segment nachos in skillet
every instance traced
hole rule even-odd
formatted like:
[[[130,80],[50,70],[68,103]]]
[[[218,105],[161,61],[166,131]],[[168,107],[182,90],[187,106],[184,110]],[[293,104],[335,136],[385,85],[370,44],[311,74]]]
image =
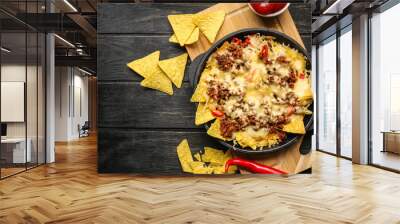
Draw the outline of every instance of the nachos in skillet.
[[[251,34],[242,39],[234,38],[227,41],[208,58],[207,62],[191,100],[199,103],[196,114],[196,126],[214,120],[207,133],[216,138],[226,141],[232,140],[242,147],[249,147],[255,150],[274,146],[285,140],[288,133],[301,134],[306,133],[303,121],[304,116],[312,113],[308,108],[313,101],[310,80],[310,72],[307,68],[307,58],[295,49],[276,41],[274,37],[257,34]]]

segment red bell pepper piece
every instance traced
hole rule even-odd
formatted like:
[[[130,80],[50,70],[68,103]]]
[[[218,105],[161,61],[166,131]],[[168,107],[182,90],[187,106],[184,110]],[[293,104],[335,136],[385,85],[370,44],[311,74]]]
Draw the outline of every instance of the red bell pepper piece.
[[[266,59],[268,58],[268,54],[269,54],[268,50],[268,46],[266,45],[264,45],[261,50],[260,52],[260,56],[263,60],[264,58]]]
[[[222,117],[224,114],[222,111],[215,109],[211,111],[212,115],[215,117]]]
[[[265,174],[287,174],[287,172],[268,166],[264,165],[251,161],[238,158],[228,160],[225,164],[225,172],[228,172],[228,170],[231,165],[236,165],[245,168],[250,171],[254,173]]]

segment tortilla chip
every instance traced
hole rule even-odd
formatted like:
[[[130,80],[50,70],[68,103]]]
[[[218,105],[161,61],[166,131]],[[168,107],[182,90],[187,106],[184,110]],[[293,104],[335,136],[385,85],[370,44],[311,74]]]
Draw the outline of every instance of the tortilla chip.
[[[206,102],[207,100],[207,88],[206,79],[209,75],[211,71],[210,69],[204,69],[200,77],[200,79],[198,83],[194,93],[191,98],[191,102]]]
[[[299,100],[304,101],[309,100],[313,98],[313,92],[312,94],[311,84],[309,83],[309,79],[298,79],[296,82],[293,90],[296,95],[299,99]]]
[[[205,104],[206,103],[199,103],[196,111],[195,120],[195,125],[200,125],[208,122],[216,118],[212,115],[212,114],[210,110]]]
[[[199,33],[199,29],[197,26],[193,31],[189,37],[185,42],[185,45],[189,45],[194,43],[198,41]],[[174,43],[179,43],[177,38],[175,34],[174,34],[169,38],[169,42]]]
[[[207,131],[207,134],[215,138],[216,138],[226,141],[224,140],[228,140],[227,139],[223,137],[220,133],[220,119],[216,119],[214,122]]]
[[[164,92],[170,95],[173,95],[173,90],[171,81],[168,78],[164,73],[159,67],[158,65],[153,69],[152,73],[141,82],[141,86],[158,90],[162,92]]]
[[[197,26],[193,31],[189,37],[185,42],[185,45],[189,45],[194,43],[198,41],[199,35],[199,29]]]
[[[304,119],[304,115],[300,115],[296,114],[290,117],[291,121],[287,124],[285,124],[282,130],[289,133],[301,134],[305,134],[306,133],[303,120]]]
[[[226,158],[223,150],[219,150],[214,148],[208,147],[204,147],[204,152],[202,156],[202,161],[204,162],[208,162],[221,165],[224,165],[226,161],[225,162],[225,158]]]
[[[175,34],[180,45],[180,46],[184,46],[184,45],[196,27],[192,22],[193,14],[182,14],[178,15],[169,15],[168,18],[169,21]]]
[[[156,51],[142,58],[138,59],[135,60],[127,64],[128,67],[143,77],[146,78],[151,75],[151,74],[155,67],[157,67],[158,61],[159,61],[160,51]]]
[[[190,164],[193,160],[191,152],[187,139],[185,139],[181,141],[181,142],[177,147],[177,152],[180,163],[183,171],[185,172],[189,172],[189,173],[193,172],[193,170]]]
[[[202,161],[202,160],[201,156],[199,152],[196,153],[192,156],[198,161]]]
[[[213,172],[213,174],[225,174],[225,166],[223,165],[211,165],[210,163],[209,167],[212,168]]]
[[[159,61],[158,65],[161,69],[169,78],[174,84],[177,88],[181,88],[183,78],[185,73],[185,69],[187,60],[188,53],[184,53],[184,54],[168,59]]]
[[[193,171],[192,173],[195,174],[212,174],[214,169],[208,166],[203,162],[194,161],[189,163],[190,166]]]
[[[235,133],[235,139],[240,146],[245,147],[249,147],[256,151],[257,148],[266,147],[270,147],[278,143],[279,142],[279,138],[277,134],[268,134],[262,137],[259,137],[251,136],[248,132],[242,131],[240,132]]]
[[[193,102],[199,102],[203,103],[207,101],[207,97],[206,99],[207,93],[207,85],[206,87],[205,83],[199,83],[196,88],[194,94],[192,96],[190,101]]]
[[[175,34],[174,34],[169,38],[169,42],[174,43],[179,43],[177,38]]]
[[[225,16],[225,12],[222,10],[217,10],[219,11],[209,12],[205,12],[199,13],[193,16],[193,23],[197,26],[198,26],[200,30],[206,37],[209,40],[210,44],[214,42],[219,30],[222,25],[224,21]]]

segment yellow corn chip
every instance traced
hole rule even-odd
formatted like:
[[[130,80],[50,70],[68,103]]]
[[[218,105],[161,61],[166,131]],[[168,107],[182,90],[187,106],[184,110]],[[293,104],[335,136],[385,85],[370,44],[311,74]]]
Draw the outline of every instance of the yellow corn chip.
[[[180,46],[184,46],[184,45],[189,38],[195,28],[195,24],[192,23],[193,14],[182,14],[178,15],[169,15],[168,18],[169,21],[175,34],[180,45]]]
[[[190,166],[193,171],[191,172],[194,174],[212,174],[213,170],[213,168],[206,166],[207,165],[203,162],[194,161],[189,163]]]
[[[171,81],[168,78],[163,72],[157,65],[153,70],[153,72],[141,82],[141,86],[158,90],[162,92],[164,92],[170,95],[173,95],[173,90]]]
[[[299,99],[300,100],[304,101],[309,100],[313,98],[313,92],[312,94],[311,84],[309,83],[309,79],[305,79],[298,79],[296,82],[293,90],[296,95]]]
[[[220,133],[220,119],[216,119],[214,122],[207,131],[207,134],[215,138],[217,138],[223,140],[228,140],[224,138]]]
[[[219,30],[222,25],[224,21],[225,16],[225,12],[222,10],[217,10],[219,11],[209,12],[205,12],[199,13],[193,16],[193,23],[197,26],[198,26],[200,30],[206,37],[209,41],[209,42],[213,43],[214,42]]]
[[[177,38],[175,34],[174,34],[169,38],[169,42],[174,43],[179,43]]]
[[[251,136],[248,132],[242,131],[243,132],[239,132],[235,133],[235,138],[238,144],[243,147],[250,147],[255,150],[256,149],[264,146],[269,147],[274,145],[278,143],[279,138],[277,134],[268,134],[262,137]]]
[[[191,102],[206,102],[207,100],[207,85],[205,81],[206,79],[209,75],[211,71],[210,69],[205,69],[202,73],[200,77],[200,79],[198,83],[194,93],[191,98]]]
[[[187,40],[186,39],[185,45],[189,45],[194,43],[197,42],[199,35],[199,28],[196,27],[191,34]],[[175,34],[174,34],[169,38],[169,42],[174,43],[179,43],[177,38]]]
[[[198,161],[202,161],[201,156],[199,152],[196,153],[192,156]]]
[[[168,59],[159,61],[158,65],[162,70],[170,79],[174,84],[175,86],[179,88],[181,87],[183,78],[185,73],[185,69],[187,61],[187,57],[188,55],[189,54],[185,53],[184,54]]]
[[[159,62],[160,51],[156,51],[142,58],[138,59],[135,60],[127,64],[128,67],[137,73],[145,78],[149,76],[153,71],[156,66],[157,68],[158,60]]]
[[[207,87],[205,83],[199,83],[196,88],[194,94],[192,96],[190,101],[193,102],[206,102],[207,100],[206,95],[207,97]]]
[[[185,45],[189,45],[194,43],[198,41],[199,35],[199,29],[197,26],[193,31],[189,37],[185,42]]]
[[[212,114],[210,110],[205,104],[206,103],[199,103],[196,111],[195,120],[195,125],[200,125],[212,120],[216,118],[212,115]]]
[[[204,162],[208,162],[216,164],[223,165],[225,164],[225,158],[226,158],[223,150],[220,150],[209,147],[204,147],[204,152],[202,156],[202,161]]]
[[[296,114],[290,117],[290,122],[283,127],[283,131],[291,133],[300,134],[304,134],[306,133],[303,120],[304,119],[304,115],[300,115]]]
[[[221,165],[209,165],[209,167],[213,169],[213,174],[225,174],[225,166]]]
[[[185,172],[189,172],[189,173],[193,172],[193,170],[190,164],[193,160],[191,152],[187,139],[185,139],[181,141],[181,142],[177,147],[177,152],[180,163],[183,171]]]

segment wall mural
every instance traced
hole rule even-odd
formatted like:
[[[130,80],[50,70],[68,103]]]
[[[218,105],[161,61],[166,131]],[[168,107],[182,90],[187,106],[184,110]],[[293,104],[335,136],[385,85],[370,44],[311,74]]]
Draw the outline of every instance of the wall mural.
[[[309,55],[311,47],[311,5],[304,3],[271,3],[169,4],[105,4],[98,6],[98,78],[99,100],[98,172],[103,173],[127,173],[177,175],[182,174],[235,174],[254,173],[287,175],[311,171],[311,137],[313,133],[313,94],[311,90],[311,65]]]

